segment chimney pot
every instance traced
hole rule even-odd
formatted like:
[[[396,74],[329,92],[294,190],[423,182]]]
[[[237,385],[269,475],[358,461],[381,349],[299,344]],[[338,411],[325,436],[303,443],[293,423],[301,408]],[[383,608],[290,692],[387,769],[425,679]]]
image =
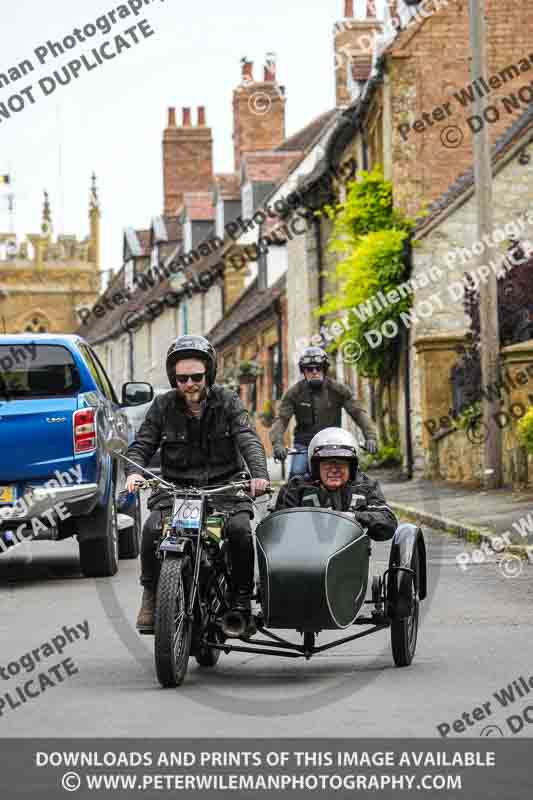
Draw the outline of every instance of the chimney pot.
[[[169,107],[168,110],[168,127],[176,127],[176,111],[174,107]]]
[[[197,122],[199,126],[205,126],[206,123],[205,108],[204,106],[201,106],[197,108]]]
[[[191,109],[188,107],[183,107],[182,110],[183,127],[190,127],[191,125]]]
[[[355,14],[354,13],[354,0],[345,0],[345,18],[350,18],[350,19],[354,18]]]
[[[375,0],[367,0],[366,7],[366,18],[369,19],[375,19],[376,17],[376,7]]]
[[[275,63],[271,61],[267,61],[264,68],[264,81],[276,81],[276,68]]]
[[[245,60],[242,66],[242,78],[248,81],[253,81],[253,63]]]

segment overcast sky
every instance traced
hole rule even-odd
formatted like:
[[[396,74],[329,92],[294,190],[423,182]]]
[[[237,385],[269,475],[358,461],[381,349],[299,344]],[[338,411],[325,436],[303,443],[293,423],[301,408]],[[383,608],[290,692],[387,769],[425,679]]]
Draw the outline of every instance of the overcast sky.
[[[286,119],[288,136],[334,105],[332,30],[335,21],[342,18],[345,0],[270,0],[266,4],[241,0],[153,0],[138,16],[120,20],[107,35],[101,33],[56,59],[51,57],[41,66],[34,51],[49,40],[57,41],[122,4],[117,0],[16,0],[3,15],[0,33],[0,73],[30,58],[36,71],[0,90],[0,104],[32,84],[35,101],[5,121],[0,114],[0,174],[11,172],[16,200],[15,230],[19,234],[39,231],[43,188],[49,190],[56,233],[88,234],[88,193],[91,171],[97,172],[103,217],[102,269],[120,268],[122,231],[125,226],[148,227],[151,217],[162,212],[161,138],[169,106],[206,106],[207,120],[214,134],[214,168],[216,172],[232,171],[232,91],[240,80],[240,60],[244,56],[255,62],[258,78],[268,50],[277,53],[279,83],[286,86]],[[82,70],[78,79],[45,97],[37,82],[58,68],[145,18],[156,34],[134,46],[90,72]],[[0,230],[9,230],[4,197],[0,197]]]

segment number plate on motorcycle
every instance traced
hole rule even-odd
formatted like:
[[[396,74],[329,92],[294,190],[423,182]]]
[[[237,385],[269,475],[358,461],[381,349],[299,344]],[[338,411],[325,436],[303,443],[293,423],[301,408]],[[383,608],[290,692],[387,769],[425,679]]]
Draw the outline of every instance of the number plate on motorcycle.
[[[2,485],[4,486],[0,486],[0,504],[13,503],[15,502],[15,486],[8,486]]]
[[[201,527],[202,519],[202,509],[203,501],[200,499],[188,499],[178,498],[174,506],[172,525],[173,528],[198,529]]]

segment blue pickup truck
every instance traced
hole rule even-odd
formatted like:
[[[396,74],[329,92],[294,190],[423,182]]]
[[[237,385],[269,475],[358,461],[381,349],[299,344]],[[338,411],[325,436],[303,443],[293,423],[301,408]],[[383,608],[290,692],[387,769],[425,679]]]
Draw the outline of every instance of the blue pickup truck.
[[[144,383],[124,383],[120,403],[108,377],[96,354],[87,342],[77,335],[22,334],[18,335],[0,335],[0,560],[9,547],[25,540],[58,540],[77,535],[79,546],[81,570],[86,577],[106,577],[117,573],[119,558],[135,558],[139,551],[139,520],[120,532],[117,522],[117,493],[124,483],[123,466],[104,448],[106,437],[111,433],[130,439],[124,408],[149,402],[153,397],[151,385]]]

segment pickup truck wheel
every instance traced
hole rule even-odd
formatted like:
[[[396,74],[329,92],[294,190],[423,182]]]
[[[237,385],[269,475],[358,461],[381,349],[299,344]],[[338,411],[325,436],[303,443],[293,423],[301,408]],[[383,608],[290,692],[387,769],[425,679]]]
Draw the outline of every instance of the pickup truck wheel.
[[[140,545],[142,530],[141,511],[139,495],[137,493],[135,503],[135,509],[134,524],[119,533],[119,559],[137,559],[140,552]]]
[[[116,574],[118,570],[118,530],[114,492],[114,487],[111,487],[109,503],[105,509],[99,509],[84,520],[84,526],[89,525],[93,532],[100,529],[105,538],[81,540],[79,544],[81,569],[85,577],[110,577]]]

